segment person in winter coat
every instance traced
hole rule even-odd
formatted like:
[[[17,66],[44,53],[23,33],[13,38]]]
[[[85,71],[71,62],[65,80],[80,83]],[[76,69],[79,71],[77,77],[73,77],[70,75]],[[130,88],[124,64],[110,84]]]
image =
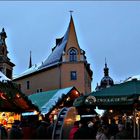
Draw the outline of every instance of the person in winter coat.
[[[80,121],[81,125],[79,129],[75,132],[74,137],[74,139],[93,139],[94,137],[93,136],[92,129],[88,127],[88,122],[86,118],[82,118]]]
[[[104,132],[104,129],[101,127],[100,127],[97,132],[96,136],[96,140],[107,140],[108,139]]]
[[[0,139],[7,139],[8,138],[8,134],[6,129],[5,128],[1,123],[0,125]]]
[[[122,124],[118,124],[118,128],[119,132],[116,134],[115,139],[133,139],[132,130],[131,132],[128,128],[124,128],[126,127]]]
[[[69,134],[69,139],[73,139],[74,137],[75,132],[79,129],[79,121],[75,121],[74,124],[74,125],[71,130]]]
[[[45,122],[46,121],[41,121],[39,126],[36,131],[36,138],[39,139],[48,139],[48,132],[47,134],[48,130],[49,123]]]
[[[19,128],[19,124],[15,123],[11,126],[13,127],[10,129],[9,135],[9,139],[22,139],[23,137],[23,132],[21,128],[20,126]]]

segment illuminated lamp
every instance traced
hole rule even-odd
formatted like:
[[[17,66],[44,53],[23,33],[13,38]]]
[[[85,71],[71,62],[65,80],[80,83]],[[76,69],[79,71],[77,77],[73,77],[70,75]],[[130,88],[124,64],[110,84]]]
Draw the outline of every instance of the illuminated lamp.
[[[1,93],[0,95],[2,99],[7,100],[5,96],[4,98],[4,93]]]
[[[19,98],[20,98],[20,96],[17,92],[16,97]]]
[[[66,101],[70,101],[70,97],[69,96],[66,100]]]
[[[139,122],[139,117],[137,115],[136,119],[136,123],[138,126]]]
[[[53,119],[56,120],[57,120],[57,115],[54,115]]]
[[[113,113],[113,110],[109,110],[110,113]]]
[[[40,115],[39,114],[39,119],[40,121],[43,120],[42,116]]]
[[[70,96],[72,100],[75,99],[75,98],[80,96],[79,92],[75,90],[72,90],[71,94],[70,95]]]
[[[80,121],[81,119],[80,115],[76,115],[76,121]]]
[[[54,110],[53,109],[52,114],[55,114],[57,112]]]
[[[37,114],[39,113],[35,110],[33,111],[36,116]]]
[[[75,90],[75,94],[78,95],[79,95],[78,91]]]

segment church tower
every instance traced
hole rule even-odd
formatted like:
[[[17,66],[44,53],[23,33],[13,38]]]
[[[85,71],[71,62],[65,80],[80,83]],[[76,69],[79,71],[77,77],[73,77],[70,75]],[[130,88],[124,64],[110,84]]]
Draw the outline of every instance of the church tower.
[[[106,59],[105,61],[104,73],[104,77],[101,79],[100,86],[97,84],[97,86],[95,90],[97,91],[98,90],[109,87],[109,86],[113,86],[114,85],[114,81],[113,80],[109,75],[109,68],[107,66]]]
[[[78,41],[78,37],[76,33],[76,30],[72,14],[71,12],[70,16],[70,20],[67,28],[64,34],[65,35],[61,37],[56,39],[56,43],[54,47],[53,46],[52,51],[48,57],[41,64],[37,65],[36,66],[31,64],[31,60],[30,58],[29,65],[29,69],[24,72],[20,75],[15,78],[14,81],[15,82],[21,85],[21,90],[28,95],[31,94],[42,91],[46,91],[65,88],[70,87],[75,87],[80,93],[84,94],[91,93],[91,85],[93,72],[92,71],[86,57],[86,53],[80,46]]]
[[[12,75],[13,67],[16,65],[11,62],[10,61],[10,60],[7,55],[8,55],[8,52],[6,43],[5,39],[7,38],[6,32],[5,31],[3,27],[2,32],[0,32],[0,71],[10,79],[12,79]]]

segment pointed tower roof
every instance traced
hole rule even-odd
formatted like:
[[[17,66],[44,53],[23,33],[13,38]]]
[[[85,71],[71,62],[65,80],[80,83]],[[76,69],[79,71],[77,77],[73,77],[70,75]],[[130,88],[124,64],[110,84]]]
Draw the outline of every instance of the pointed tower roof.
[[[104,72],[104,76],[101,80],[100,84],[99,89],[101,89],[105,88],[109,86],[113,86],[114,85],[114,81],[113,80],[109,75],[109,68],[107,67],[107,63],[105,58],[105,63]]]
[[[56,65],[56,64],[61,63],[61,59],[63,52],[65,49],[66,45],[70,39],[73,34],[75,35],[77,41],[76,31],[75,33],[75,28],[72,15],[71,14],[70,19],[69,25],[66,32],[59,42],[60,43],[57,43],[55,47],[54,47],[52,52],[40,67],[40,69],[45,68]]]
[[[104,72],[104,76],[109,76],[109,68],[107,66],[106,57],[105,59],[105,65]]]
[[[31,52],[30,50],[30,54],[29,67],[27,68],[31,68],[32,66],[32,60],[31,56]]]
[[[4,28],[2,28],[2,32],[0,33],[1,37],[7,38],[7,36]]]
[[[53,66],[55,66],[62,63],[62,57],[65,51],[67,46],[72,46],[71,42],[75,44],[80,48],[78,44],[78,42],[76,32],[74,22],[72,14],[70,14],[70,21],[67,29],[63,37],[56,39],[56,45],[53,49],[52,47],[52,52],[44,62],[40,64],[32,70],[32,68],[29,69],[24,72],[20,75],[15,77],[14,79],[18,79],[19,78],[30,74],[33,73],[43,70],[47,68],[49,68]],[[87,65],[86,65],[90,73],[90,75],[92,75],[92,71],[90,70],[90,66],[87,62]],[[85,54],[84,50],[83,53],[84,54]],[[68,47],[67,49],[69,49]]]

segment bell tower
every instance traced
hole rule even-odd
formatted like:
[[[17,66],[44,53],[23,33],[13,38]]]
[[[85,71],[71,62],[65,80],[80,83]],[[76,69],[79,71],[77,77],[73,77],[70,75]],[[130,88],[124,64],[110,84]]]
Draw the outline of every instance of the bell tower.
[[[10,79],[12,79],[12,77],[13,67],[16,65],[11,62],[10,61],[10,60],[7,55],[8,54],[6,42],[5,39],[6,41],[7,36],[5,31],[3,27],[2,32],[0,32],[0,71]]]

